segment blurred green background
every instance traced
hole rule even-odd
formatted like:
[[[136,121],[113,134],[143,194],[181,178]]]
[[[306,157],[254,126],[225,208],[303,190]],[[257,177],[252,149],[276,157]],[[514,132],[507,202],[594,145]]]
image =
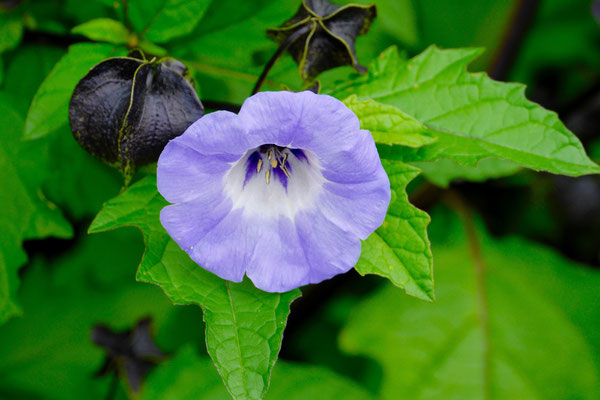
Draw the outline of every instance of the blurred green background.
[[[429,176],[424,165],[425,177],[410,184],[412,202],[433,215],[429,233],[433,248],[437,302],[427,303],[411,298],[382,278],[349,273],[305,290],[293,304],[279,360],[273,372],[268,399],[599,399],[600,393],[600,177],[567,178],[511,169],[510,176],[487,182],[453,181],[448,188],[444,177]],[[229,396],[205,351],[201,309],[193,306],[173,306],[158,287],[135,282],[135,271],[144,248],[141,236],[134,228],[88,236],[87,227],[104,202],[119,193],[122,181],[117,172],[97,161],[79,147],[64,124],[42,139],[21,142],[19,135],[32,100],[41,83],[70,45],[87,39],[71,32],[71,28],[94,18],[123,18],[123,5],[117,0],[52,0],[0,1],[0,98],[12,111],[1,110],[0,125],[5,129],[4,152],[17,154],[18,165],[0,164],[3,204],[17,203],[20,208],[3,210],[6,219],[19,220],[21,232],[3,232],[3,242],[24,240],[24,252],[13,255],[26,265],[18,272],[21,282],[17,297],[21,309],[9,310],[12,317],[0,326],[0,399],[225,399]],[[433,44],[443,47],[483,46],[487,50],[470,68],[487,71],[495,79],[527,83],[528,97],[553,110],[582,141],[596,162],[600,161],[600,29],[589,0],[465,0],[458,2],[426,0],[377,0],[378,16],[369,33],[356,41],[359,61],[365,66],[389,45],[397,45],[409,58]],[[214,0],[190,34],[160,43],[167,53],[182,60],[193,73],[201,100],[240,104],[248,96],[260,72],[278,46],[265,37],[265,29],[279,25],[294,14],[300,3],[296,0]],[[139,394],[132,394],[122,377],[96,376],[107,353],[90,339],[93,325],[104,324],[123,332],[150,315],[155,343],[169,357],[151,372]],[[287,54],[274,66],[263,89],[303,88],[296,65]],[[134,28],[153,16],[166,0],[129,0],[129,14]],[[321,75],[322,86],[352,77],[354,70],[344,66]],[[487,268],[483,281],[474,267],[483,260]],[[24,187],[11,180],[11,168],[17,170]],[[475,235],[479,247],[474,249],[468,235]],[[457,205],[456,196],[467,200]]]

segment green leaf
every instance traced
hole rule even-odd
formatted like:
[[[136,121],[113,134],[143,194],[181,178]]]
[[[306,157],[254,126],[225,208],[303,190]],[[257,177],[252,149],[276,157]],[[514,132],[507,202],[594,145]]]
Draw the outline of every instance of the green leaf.
[[[12,50],[10,59],[5,59],[5,79],[3,89],[8,95],[8,99],[13,107],[21,114],[26,115],[32,100],[38,88],[53,67],[64,54],[66,54],[66,50],[60,48],[48,46],[23,44],[13,51]]]
[[[28,140],[42,137],[66,124],[68,120],[68,106],[71,95],[77,83],[95,64],[112,55],[117,55],[114,45],[103,44],[79,43],[71,46],[68,53],[55,65],[38,90],[32,102],[26,119],[24,139]]]
[[[429,181],[443,188],[447,188],[452,181],[456,179],[462,179],[475,182],[483,182],[489,179],[496,179],[512,175],[520,170],[521,167],[509,161],[492,158],[481,160],[476,167],[468,167],[446,158],[443,158],[438,160],[429,162],[424,161],[420,162],[411,162],[411,165],[415,166],[421,170],[423,176]]]
[[[383,165],[389,177],[392,193],[392,198],[387,215],[381,227],[377,230],[363,242],[361,256],[355,268],[361,274],[375,274],[388,278],[397,286],[404,289],[407,294],[425,300],[434,300],[433,279],[433,264],[429,241],[427,234],[427,226],[430,221],[428,214],[418,209],[410,204],[405,190],[408,183],[420,173],[417,169],[401,162],[383,160]]]
[[[404,43],[414,46],[417,42],[419,38],[419,34],[418,17],[415,8],[416,6],[412,0],[379,0],[376,2],[377,10],[377,18],[387,34]],[[399,16],[401,15],[402,23],[398,23]],[[418,10],[421,11],[421,6]]]
[[[212,0],[197,0],[193,1],[185,0],[166,0],[155,16],[152,19],[146,29],[144,38],[150,41],[158,43],[164,43],[177,37],[189,34],[203,17]],[[134,4],[143,4],[141,1]]]
[[[20,172],[32,180],[39,179],[43,194],[75,220],[94,218],[104,201],[119,193],[123,181],[119,173],[99,162],[81,148],[74,139],[70,127],[66,125],[38,140],[25,141],[21,144],[20,157],[23,161],[20,166]],[[66,50],[38,45],[23,45],[11,53],[10,61],[7,65],[5,88],[7,100],[22,114],[26,114],[32,99],[43,80],[62,56],[66,54]]]
[[[404,148],[381,148],[381,157],[401,159],[405,161],[432,161],[442,158],[448,158],[473,168],[480,160],[492,157],[508,160],[527,168],[574,176],[600,172],[600,167],[588,158],[580,142],[559,120],[557,115],[526,99],[523,84],[502,83],[491,80],[483,73],[468,73],[466,65],[482,52],[478,49],[463,49],[441,50],[433,46],[409,61],[401,60],[395,47],[386,50],[370,68],[369,75],[334,90],[335,97],[344,98],[354,93],[361,99],[370,98],[379,102],[396,106],[427,126],[437,140],[433,144],[416,149]]]
[[[198,357],[192,349],[188,347],[181,350],[176,357],[152,373],[149,377],[141,397],[142,400],[151,399],[172,399],[185,400],[189,399],[218,400],[227,400],[231,398],[224,388],[209,359]],[[342,398],[346,400],[365,400],[372,399],[371,395],[366,392],[355,383],[324,368],[299,365],[280,361],[274,369],[272,388],[266,396],[266,400],[273,399],[301,400],[312,399],[333,400]]]
[[[97,18],[76,26],[70,31],[75,34],[79,34],[93,40],[115,44],[127,44],[129,37],[129,31],[121,22],[108,18]]]
[[[23,176],[21,171],[24,164],[29,161],[21,152],[21,144],[20,139],[23,127],[23,121],[16,111],[9,106],[5,97],[0,92],[0,124],[3,130],[3,145],[0,149],[0,180],[3,184],[3,189],[0,193],[0,226],[2,226],[2,240],[0,240],[0,324],[4,322],[9,318],[20,313],[20,309],[16,304],[15,299],[18,283],[17,270],[27,260],[26,255],[21,249],[21,242],[25,239],[41,238],[49,236],[70,237],[73,233],[70,226],[57,208],[44,199],[40,189],[40,183]],[[42,175],[44,170],[37,173]]]
[[[360,121],[361,128],[370,131],[376,143],[388,145],[403,145],[411,147],[419,147],[424,145],[433,143],[436,139],[431,135],[427,133],[427,127],[407,114],[395,107],[377,102],[372,100],[360,100],[354,95],[343,100],[344,104],[356,114]]]
[[[101,208],[104,201],[118,194],[124,181],[118,171],[100,162],[78,145],[69,128],[65,126],[39,140],[27,142],[38,146],[38,154],[43,154],[48,160],[48,170],[51,171],[43,183],[43,188],[48,198],[76,220],[93,218]]]
[[[157,191],[155,176],[149,175],[130,187],[126,192],[107,202],[90,227],[89,232],[97,232],[125,226],[136,226],[142,231],[146,244],[146,250],[137,273],[138,280],[159,285],[175,304],[198,304],[203,308],[206,325],[206,340],[207,348],[229,392],[237,399],[261,399],[269,386],[270,373],[279,353],[283,333],[291,302],[300,295],[299,289],[284,293],[267,293],[255,288],[249,280],[239,283],[226,281],[198,266],[169,236],[160,223],[159,212],[167,203]]]
[[[154,286],[137,283],[133,279],[136,259],[144,249],[138,233],[131,229],[95,235],[85,235],[70,252],[55,259],[49,264],[39,258],[33,260],[22,276],[23,281],[18,297],[24,311],[22,317],[12,319],[0,328],[0,396],[4,399],[104,399],[109,390],[111,378],[94,376],[103,365],[104,351],[92,342],[90,334],[94,324],[105,324],[116,330],[129,329],[140,319],[148,316],[152,317],[157,344],[166,353],[184,344],[198,343],[203,337],[199,324],[202,315],[196,307],[176,307]]]
[[[418,23],[420,38],[418,49],[420,50],[433,43],[445,48],[473,46],[489,49],[480,58],[475,61],[477,68],[491,69],[497,52],[510,28],[514,10],[514,5],[511,1],[499,0],[488,0],[484,2],[477,0],[463,0],[460,8],[451,2],[440,2],[436,0],[420,0],[418,5],[413,3],[418,11]],[[536,9],[536,23],[531,25],[537,25],[537,11],[544,6],[540,3],[540,7]],[[530,34],[529,32],[523,42],[528,40]],[[518,59],[522,56],[520,49]]]
[[[455,398],[459,399],[506,398],[541,399],[597,399],[600,395],[600,317],[596,307],[600,299],[600,273],[569,261],[547,248],[515,237],[496,240],[480,229],[473,234],[481,256],[474,260],[473,236],[470,247],[461,224],[454,214],[433,214],[433,222],[430,229],[436,263],[436,304],[420,302],[401,295],[389,284],[361,304],[352,315],[340,338],[341,347],[349,352],[373,357],[382,364],[384,376],[380,395],[382,399]]]
[[[22,14],[16,10],[9,12],[2,12],[0,9],[0,53],[13,48],[17,46],[21,40],[23,32]]]
[[[287,19],[297,11],[299,4],[297,0],[282,0],[275,2],[268,0],[241,2],[237,0],[220,0],[212,2],[210,7],[192,33],[184,40],[174,42],[171,49],[173,57],[183,60],[192,71],[198,85],[204,93],[211,93],[211,99],[215,100],[241,103],[248,95],[261,72],[264,65],[277,48],[277,44],[268,39],[265,34],[265,27],[276,26]],[[264,89],[281,90],[283,81],[288,87],[301,87],[301,82],[296,65],[291,57],[284,56],[275,65],[269,74]]]

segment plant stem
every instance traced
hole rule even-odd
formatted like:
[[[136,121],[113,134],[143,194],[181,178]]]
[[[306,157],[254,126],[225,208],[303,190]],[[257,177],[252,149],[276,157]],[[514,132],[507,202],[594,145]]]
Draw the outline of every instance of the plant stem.
[[[479,321],[481,326],[483,337],[483,399],[492,399],[491,384],[492,367],[491,358],[491,349],[489,315],[488,313],[489,305],[487,296],[486,273],[486,266],[482,254],[472,211],[461,195],[454,191],[449,191],[445,198],[446,202],[458,213],[463,225],[468,243],[470,253],[473,263],[475,279],[476,299]]]
[[[539,0],[520,0],[517,5],[510,23],[504,35],[504,38],[495,56],[489,71],[489,76],[496,80],[506,80],[511,69],[518,54],[524,38],[528,31],[535,17]]]
[[[251,94],[256,94],[260,89],[263,83],[274,64],[284,51],[295,41],[301,36],[309,31],[309,27],[310,26],[306,25],[301,28],[290,35],[279,47],[265,66],[254,87]]]
[[[124,20],[127,28],[129,32],[133,32],[132,28],[128,15],[128,0],[122,0],[123,10],[124,16]]]
[[[109,388],[106,394],[105,399],[106,400],[111,400],[115,399],[117,393],[118,385],[118,376],[116,372],[111,374],[111,379],[109,384]]]

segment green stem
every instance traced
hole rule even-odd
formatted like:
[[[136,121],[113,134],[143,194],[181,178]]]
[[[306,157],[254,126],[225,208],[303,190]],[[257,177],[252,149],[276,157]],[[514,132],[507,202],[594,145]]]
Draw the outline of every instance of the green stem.
[[[124,20],[127,28],[129,32],[133,32],[132,28],[128,15],[128,0],[122,0],[123,10],[124,16]]]
[[[447,203],[458,213],[463,225],[468,243],[470,254],[473,261],[475,280],[477,309],[483,335],[483,399],[492,399],[491,384],[492,373],[491,354],[491,343],[490,339],[491,335],[488,310],[489,306],[487,295],[486,274],[486,266],[483,258],[472,211],[461,195],[456,192],[449,192],[446,197]]]
[[[305,25],[290,35],[286,39],[279,47],[265,66],[254,87],[251,94],[255,94],[259,91],[267,76],[274,64],[284,51],[288,49],[289,46],[301,36],[309,31],[309,26]]]

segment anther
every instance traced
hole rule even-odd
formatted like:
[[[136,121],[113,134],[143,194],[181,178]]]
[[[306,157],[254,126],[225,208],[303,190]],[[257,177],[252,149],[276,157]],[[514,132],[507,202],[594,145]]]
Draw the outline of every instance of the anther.
[[[267,169],[266,173],[265,177],[266,175],[266,183],[269,184],[270,180],[270,176],[271,170],[269,169]]]
[[[274,152],[273,148],[270,148],[267,153],[268,160],[271,160],[273,156]]]
[[[258,161],[257,168],[257,173],[260,173],[263,161],[261,160],[263,159],[259,159]]]
[[[276,168],[278,163],[277,164],[277,160],[276,159],[272,159],[270,162],[270,164],[272,168]]]

